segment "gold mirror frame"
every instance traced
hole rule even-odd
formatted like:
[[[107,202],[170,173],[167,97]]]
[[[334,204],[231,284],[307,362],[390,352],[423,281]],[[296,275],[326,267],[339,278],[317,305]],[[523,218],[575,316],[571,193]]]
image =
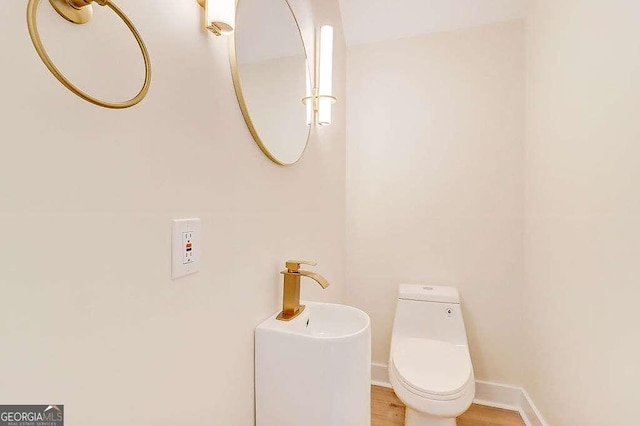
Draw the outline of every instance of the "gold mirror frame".
[[[260,149],[270,160],[279,165],[284,166],[288,166],[296,164],[303,156],[308,146],[310,138],[312,125],[308,125],[308,130],[304,146],[298,159],[290,163],[283,162],[274,156],[269,150],[266,145],[260,137],[249,112],[242,89],[238,63],[236,37],[237,27],[230,37],[230,56],[231,70],[235,92],[243,117],[250,132],[253,138]],[[308,75],[311,75],[306,45],[301,31],[300,26],[292,7],[288,0],[281,0],[285,2],[295,23],[302,44]],[[236,22],[238,22],[237,15],[239,8],[239,4],[244,0],[237,0],[236,5]]]

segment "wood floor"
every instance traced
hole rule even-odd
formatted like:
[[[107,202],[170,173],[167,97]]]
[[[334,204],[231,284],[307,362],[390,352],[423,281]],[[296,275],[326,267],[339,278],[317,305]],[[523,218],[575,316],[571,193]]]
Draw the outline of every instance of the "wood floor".
[[[404,406],[391,389],[376,386],[372,386],[372,426],[404,426]],[[525,424],[520,416],[517,412],[482,406],[473,404],[468,411],[458,418],[458,426],[524,426]]]

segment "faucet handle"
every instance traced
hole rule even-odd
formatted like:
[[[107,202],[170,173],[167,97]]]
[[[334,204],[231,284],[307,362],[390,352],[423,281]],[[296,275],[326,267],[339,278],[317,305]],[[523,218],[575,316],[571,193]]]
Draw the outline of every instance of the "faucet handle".
[[[290,260],[286,261],[286,267],[289,273],[290,272],[298,272],[300,267],[300,265],[304,264],[305,265],[316,266],[317,262],[312,261],[296,260]]]

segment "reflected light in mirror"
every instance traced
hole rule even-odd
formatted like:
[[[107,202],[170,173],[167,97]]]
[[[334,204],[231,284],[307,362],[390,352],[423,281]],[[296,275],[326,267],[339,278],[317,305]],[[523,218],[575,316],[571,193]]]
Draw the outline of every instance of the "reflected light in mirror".
[[[306,72],[306,98],[302,100],[305,104],[306,110],[306,124],[310,126],[312,123],[314,111],[313,98],[314,95],[313,92],[311,80],[311,76],[309,67],[307,67]]]
[[[330,125],[332,120],[332,104],[334,100],[332,98],[332,83],[333,39],[333,27],[328,25],[323,25],[320,29],[319,56],[318,109],[318,124],[323,125]]]

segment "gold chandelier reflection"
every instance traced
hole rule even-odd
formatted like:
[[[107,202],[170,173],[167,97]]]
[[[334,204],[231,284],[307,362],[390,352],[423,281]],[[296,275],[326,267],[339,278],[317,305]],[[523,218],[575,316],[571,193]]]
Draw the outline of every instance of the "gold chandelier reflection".
[[[49,0],[54,9],[64,18],[70,22],[77,24],[83,24],[89,22],[93,14],[92,1],[102,6],[107,6],[122,19],[137,41],[143,56],[145,68],[145,78],[142,88],[136,96],[126,101],[120,102],[110,102],[99,99],[84,92],[69,81],[55,65],[45,50],[37,28],[37,13],[41,0],[29,0],[27,8],[27,21],[30,37],[38,54],[51,73],[67,88],[82,99],[99,106],[114,109],[124,109],[138,104],[146,95],[149,89],[151,80],[151,64],[147,49],[141,36],[129,18],[110,0]]]

